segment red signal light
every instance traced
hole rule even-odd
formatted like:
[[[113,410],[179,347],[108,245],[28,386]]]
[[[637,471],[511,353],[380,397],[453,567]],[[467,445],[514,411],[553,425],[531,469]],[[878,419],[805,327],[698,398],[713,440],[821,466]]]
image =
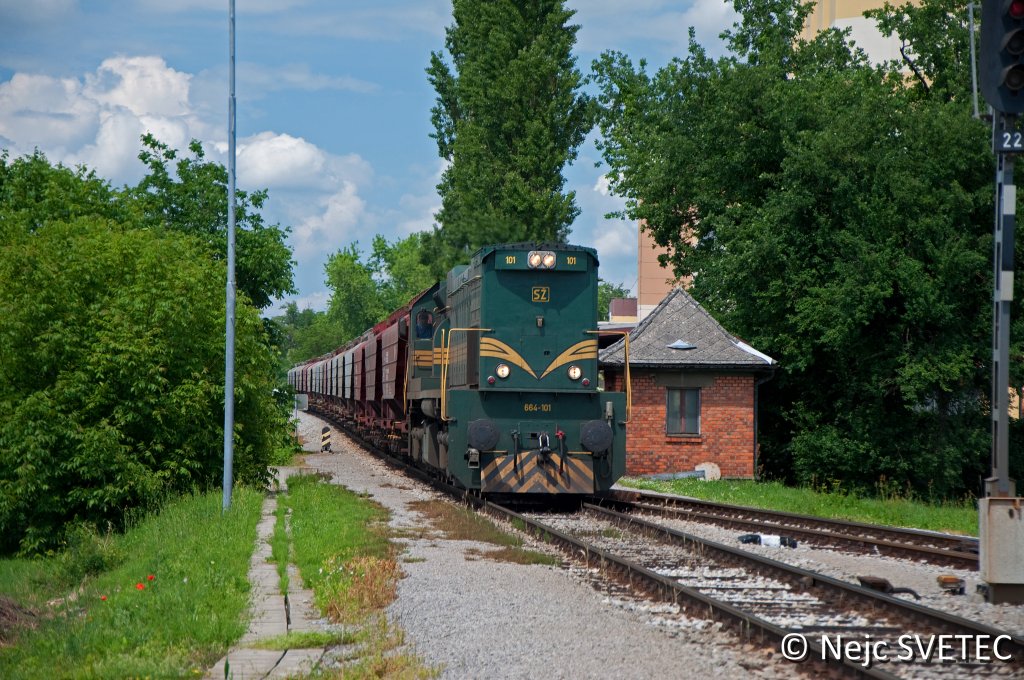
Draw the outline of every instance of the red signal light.
[[[1017,20],[1024,19],[1024,0],[1011,0],[1008,5],[1007,12],[1011,18]]]

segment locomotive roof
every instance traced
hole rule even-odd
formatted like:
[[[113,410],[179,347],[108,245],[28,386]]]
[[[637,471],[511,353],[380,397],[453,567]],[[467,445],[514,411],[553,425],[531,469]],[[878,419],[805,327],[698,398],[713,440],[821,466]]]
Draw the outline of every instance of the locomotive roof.
[[[773,370],[778,366],[776,361],[728,333],[695,299],[681,288],[674,288],[662,301],[630,334],[630,366],[639,367],[724,369],[729,370]],[[624,343],[621,339],[600,352],[600,364],[611,366],[622,366]]]
[[[508,243],[494,244],[481,247],[473,256],[473,261],[481,261],[493,252],[503,249],[536,250],[551,250],[577,252],[584,252],[590,255],[594,260],[595,264],[599,264],[596,249],[589,247],[553,242],[517,242],[513,243]]]

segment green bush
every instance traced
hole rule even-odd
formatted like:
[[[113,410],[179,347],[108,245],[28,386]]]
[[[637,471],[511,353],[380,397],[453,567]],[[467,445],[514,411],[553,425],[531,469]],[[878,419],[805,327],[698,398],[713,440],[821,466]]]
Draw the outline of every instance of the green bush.
[[[45,578],[52,578],[69,588],[75,587],[85,576],[94,576],[114,568],[124,560],[124,555],[111,531],[101,534],[93,525],[81,522],[69,524],[66,533],[66,549],[56,556],[57,574],[48,574]]]
[[[0,258],[0,420],[0,553],[34,553],[58,547],[68,521],[122,530],[132,513],[154,510],[172,495],[221,484],[224,407],[225,268],[206,240],[171,229],[146,226],[131,203],[96,189],[96,180],[60,167],[45,169],[39,157],[6,165],[0,156],[0,224],[4,224]],[[234,470],[237,481],[262,486],[268,479],[267,465],[287,436],[287,409],[274,398],[276,360],[256,308],[241,294],[236,314]],[[89,197],[80,211],[55,212],[43,199],[56,192],[72,202],[80,199],[75,189]],[[106,212],[94,207],[98,196],[109,198]],[[33,183],[14,181],[30,174]]]

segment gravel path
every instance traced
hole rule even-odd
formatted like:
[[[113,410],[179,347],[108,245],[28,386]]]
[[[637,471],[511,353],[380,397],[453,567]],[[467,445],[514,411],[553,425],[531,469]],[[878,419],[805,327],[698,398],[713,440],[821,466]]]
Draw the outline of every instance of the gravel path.
[[[710,678],[792,678],[795,668],[780,658],[743,645],[737,638],[704,621],[680,617],[673,607],[639,602],[625,596],[599,592],[587,583],[595,576],[582,570],[498,562],[467,555],[467,549],[486,550],[488,545],[437,538],[406,539],[402,567],[407,576],[399,584],[397,601],[388,609],[389,618],[405,631],[406,643],[429,664],[442,666],[441,678]],[[400,475],[334,432],[332,436],[332,453],[306,455],[306,465],[332,475],[333,481],[359,493],[367,493],[391,511],[391,524],[396,530],[421,528],[425,520],[407,505],[412,501],[441,497],[423,484]],[[308,443],[307,450],[318,451],[322,421],[299,411],[299,433]]]

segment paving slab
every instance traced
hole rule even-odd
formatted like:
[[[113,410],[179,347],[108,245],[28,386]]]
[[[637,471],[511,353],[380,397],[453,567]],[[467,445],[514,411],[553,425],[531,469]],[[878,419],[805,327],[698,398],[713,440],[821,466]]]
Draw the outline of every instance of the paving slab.
[[[276,565],[269,561],[272,555],[271,542],[276,522],[277,496],[270,493],[264,502],[261,519],[257,526],[257,542],[250,561],[249,577],[250,585],[250,621],[248,629],[235,647],[205,674],[206,680],[257,680],[293,677],[311,671],[324,654],[325,649],[259,650],[247,646],[258,641],[291,633],[321,630],[320,617],[313,603],[313,592],[303,587],[298,571],[293,565],[289,565],[289,585],[287,598],[281,592]],[[287,489],[287,477],[296,472],[295,468],[281,468],[276,471],[279,488],[283,491]]]
[[[273,670],[266,677],[270,679],[280,679],[289,678],[306,673],[313,669],[325,654],[325,649],[294,649],[288,651]]]
[[[273,670],[285,654],[282,650],[265,650],[240,648],[233,650],[225,657],[218,661],[216,665],[206,674],[205,678],[212,680],[232,678],[236,680],[247,680],[257,678],[266,678]]]

